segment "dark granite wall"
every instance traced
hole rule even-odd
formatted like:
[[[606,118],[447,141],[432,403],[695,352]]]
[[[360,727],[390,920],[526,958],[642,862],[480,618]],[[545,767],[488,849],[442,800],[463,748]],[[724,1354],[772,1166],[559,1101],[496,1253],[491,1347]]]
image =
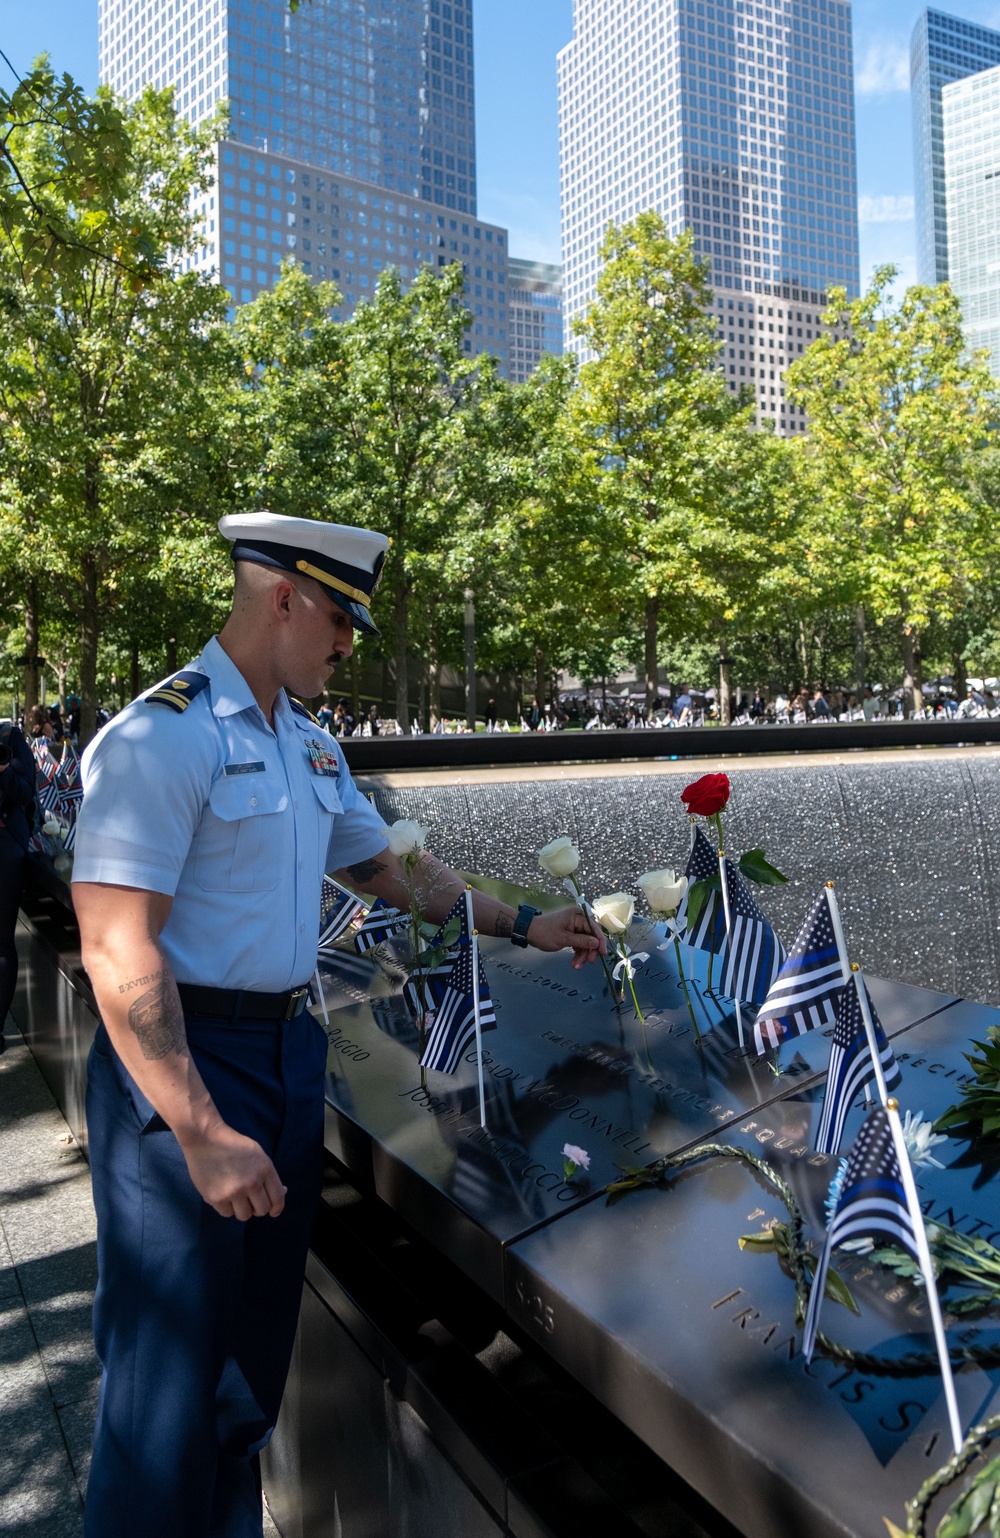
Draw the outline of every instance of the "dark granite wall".
[[[761,903],[789,945],[812,897],[825,879],[835,879],[852,958],[875,974],[963,995],[981,1002],[1000,1004],[1000,761],[973,752],[963,759],[913,755],[873,762],[785,768],[734,768],[726,834],[736,852],[759,844],[791,880],[784,888],[764,890]],[[631,887],[645,869],[686,862],[689,832],[679,793],[687,780],[674,774],[405,787],[380,785],[377,777],[358,777],[388,821],[409,816],[429,825],[431,847],[458,867],[531,885],[557,885],[542,878],[534,852],[549,839],[569,833],[581,849],[580,883],[591,897],[615,887]]]

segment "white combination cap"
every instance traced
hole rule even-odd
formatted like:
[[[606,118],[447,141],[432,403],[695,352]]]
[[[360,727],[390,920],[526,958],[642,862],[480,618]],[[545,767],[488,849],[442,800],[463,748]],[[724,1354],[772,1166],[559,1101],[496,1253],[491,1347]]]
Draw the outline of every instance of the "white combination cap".
[[[233,543],[232,558],[304,574],[323,584],[332,600],[347,612],[356,627],[373,635],[380,634],[367,607],[379,584],[390,540],[377,532],[353,526],[326,523],[315,520],[259,511],[224,516],[217,524],[222,535]]]

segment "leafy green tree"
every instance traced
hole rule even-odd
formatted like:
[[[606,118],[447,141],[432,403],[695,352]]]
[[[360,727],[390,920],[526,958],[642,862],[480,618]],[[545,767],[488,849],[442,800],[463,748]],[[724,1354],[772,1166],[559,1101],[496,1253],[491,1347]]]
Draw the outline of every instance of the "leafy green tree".
[[[131,605],[135,612],[168,537],[182,536],[190,568],[210,549],[209,512],[220,475],[216,420],[210,406],[212,384],[232,360],[225,338],[226,292],[195,274],[178,275],[175,261],[192,240],[189,195],[208,186],[212,128],[196,133],[174,114],[170,93],[147,91],[138,103],[122,111],[129,142],[126,171],[108,220],[126,225],[154,254],[150,275],[141,282],[99,252],[28,275],[14,246],[0,247],[0,447],[4,451],[0,508],[0,565],[16,570],[26,596],[47,590],[77,627],[83,737],[93,732],[99,646],[102,630]],[[29,185],[48,187],[66,231],[86,230],[87,211],[72,205],[73,184],[60,182],[63,146],[44,97],[36,121],[21,132],[17,161]],[[26,615],[27,627],[37,635],[41,614]]]
[[[96,257],[117,268],[128,281],[141,286],[152,276],[163,256],[148,239],[146,231],[130,222],[126,205],[130,177],[134,176],[133,147],[122,104],[106,90],[89,99],[68,74],[57,78],[44,54],[10,91],[0,89],[0,227],[23,283],[43,283],[53,272],[80,276]],[[39,129],[46,135],[48,152],[42,160],[37,153]]]
[[[646,699],[651,705],[658,695],[658,644],[662,621],[681,625],[692,604],[701,600],[708,575],[694,548],[707,533],[709,546],[719,548],[709,510],[720,505],[714,474],[716,439],[740,412],[742,402],[732,400],[716,361],[721,345],[711,316],[707,266],[696,256],[690,231],[672,240],[660,214],[648,211],[620,229],[610,228],[603,243],[596,299],[575,330],[593,357],[582,365],[575,405],[580,451],[594,456],[606,472],[603,499],[614,504],[621,518],[632,564],[631,599],[643,608]]]
[[[405,293],[395,268],[382,271],[373,299],[361,303],[343,329],[344,372],[341,398],[346,424],[341,504],[349,521],[362,522],[388,535],[393,542],[386,568],[386,584],[393,610],[392,647],[396,672],[396,716],[405,731],[409,725],[409,653],[416,584],[425,558],[451,540],[457,464],[468,452],[468,422],[476,396],[494,385],[495,361],[483,355],[474,360],[465,353],[464,339],[469,317],[461,301],[464,274],[457,264],[437,274],[425,267]]]
[[[871,611],[878,625],[892,625],[900,640],[907,707],[921,707],[921,640],[934,620],[949,622],[961,609],[985,570],[993,538],[991,521],[970,477],[970,458],[983,444],[997,416],[997,388],[981,357],[970,358],[965,350],[958,300],[947,286],[909,288],[896,306],[888,293],[896,273],[893,267],[881,267],[865,296],[850,301],[842,288],[831,291],[822,334],[788,372],[791,397],[806,408],[811,422],[806,452],[814,457],[826,526],[823,542],[852,582],[856,601]]]

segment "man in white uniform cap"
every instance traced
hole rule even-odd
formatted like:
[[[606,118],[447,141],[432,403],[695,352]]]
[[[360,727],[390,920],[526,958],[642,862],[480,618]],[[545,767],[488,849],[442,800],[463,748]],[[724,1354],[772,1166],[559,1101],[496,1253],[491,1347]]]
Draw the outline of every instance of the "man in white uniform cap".
[[[260,1538],[262,1523],[258,1458],[277,1417],[294,1336],[310,1230],[320,1188],[326,1035],[306,1009],[306,984],[315,967],[323,871],[394,903],[405,889],[402,865],[387,849],[383,820],[354,785],[339,745],[293,696],[317,696],[338,660],[351,654],[354,628],[377,634],[369,609],[390,542],[375,532],[258,512],[220,520],[237,566],[233,608],[222,631],[190,666],[134,701],[101,732],[85,755],[73,882],[84,960],[101,1014],[88,1072],[88,1131],[98,1229],[99,1276],[94,1332],[103,1373],[85,1520],[87,1538]],[[603,948],[576,907],[542,915],[474,894],[477,928],[552,951],[571,945],[578,966]],[[443,919],[465,883],[426,854],[427,917]]]

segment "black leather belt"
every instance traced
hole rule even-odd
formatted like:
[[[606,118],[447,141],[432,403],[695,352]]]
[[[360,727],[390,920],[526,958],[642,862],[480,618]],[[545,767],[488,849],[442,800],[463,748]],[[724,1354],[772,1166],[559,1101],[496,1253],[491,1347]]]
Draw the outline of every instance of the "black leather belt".
[[[234,1023],[241,1019],[292,1021],[305,1010],[308,1000],[308,985],[280,993],[269,993],[244,990],[223,989],[179,983],[178,992],[184,1009],[194,1014],[227,1019]]]

